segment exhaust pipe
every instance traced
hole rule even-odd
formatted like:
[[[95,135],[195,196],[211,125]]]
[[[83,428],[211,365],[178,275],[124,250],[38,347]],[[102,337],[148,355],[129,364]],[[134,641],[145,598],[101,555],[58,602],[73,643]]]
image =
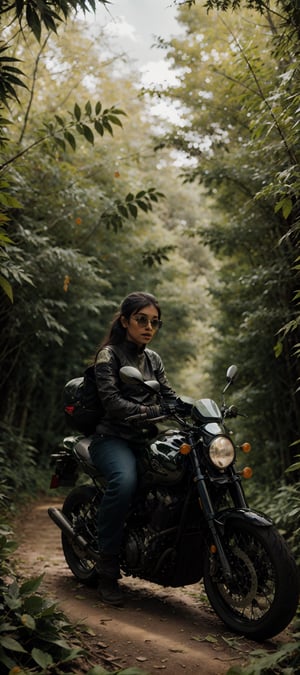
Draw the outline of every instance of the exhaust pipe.
[[[62,511],[54,507],[48,507],[48,514],[53,521],[61,530],[67,537],[73,540],[79,547],[83,549],[84,553],[88,554],[92,559],[96,561],[99,559],[99,555],[89,548],[89,544],[81,535],[77,535],[74,530],[70,522],[66,516],[62,512]]]

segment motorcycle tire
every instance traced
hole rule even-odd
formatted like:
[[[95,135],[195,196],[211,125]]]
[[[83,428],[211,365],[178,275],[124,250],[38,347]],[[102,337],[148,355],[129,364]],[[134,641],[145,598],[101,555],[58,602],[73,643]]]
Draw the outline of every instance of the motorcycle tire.
[[[213,563],[208,552],[205,560],[204,573],[205,590],[213,609],[230,630],[258,642],[272,638],[286,628],[293,618],[297,610],[299,595],[299,582],[296,564],[285,542],[273,526],[267,527],[257,526],[248,522],[231,519],[226,525],[222,541],[233,575],[230,581],[224,579],[220,564],[217,558]]]
[[[62,509],[63,513],[68,519],[77,533],[81,535],[90,543],[89,538],[89,532],[96,536],[95,513],[90,513],[89,508],[94,501],[97,492],[95,488],[91,486],[79,486],[73,490],[66,498]],[[96,570],[96,564],[75,541],[62,532],[61,538],[62,542],[62,546],[66,562],[75,577],[85,585],[95,587],[99,581],[98,574]]]

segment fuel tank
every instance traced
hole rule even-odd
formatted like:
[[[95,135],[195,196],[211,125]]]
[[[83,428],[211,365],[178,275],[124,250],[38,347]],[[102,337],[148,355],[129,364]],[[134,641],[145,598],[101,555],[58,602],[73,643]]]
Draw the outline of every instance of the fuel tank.
[[[143,453],[139,457],[139,468],[142,480],[147,484],[171,485],[181,481],[185,473],[186,462],[184,457],[179,451],[180,445],[186,441],[185,436],[177,430],[167,430],[159,434],[154,441],[150,442]]]

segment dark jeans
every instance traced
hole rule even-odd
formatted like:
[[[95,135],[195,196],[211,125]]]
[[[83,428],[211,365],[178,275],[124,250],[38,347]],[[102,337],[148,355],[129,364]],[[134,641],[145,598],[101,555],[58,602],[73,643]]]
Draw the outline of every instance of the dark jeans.
[[[119,553],[122,540],[125,519],[137,484],[137,474],[135,453],[128,441],[116,437],[106,436],[99,436],[94,439],[90,447],[90,453],[94,464],[107,481],[107,487],[98,514],[98,526],[99,548],[101,552],[114,555]]]

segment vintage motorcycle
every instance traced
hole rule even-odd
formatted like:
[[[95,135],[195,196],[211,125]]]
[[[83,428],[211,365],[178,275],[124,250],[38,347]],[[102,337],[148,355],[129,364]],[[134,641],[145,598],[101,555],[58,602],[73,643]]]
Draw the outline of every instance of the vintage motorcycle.
[[[138,459],[139,487],[126,521],[120,559],[123,576],[133,576],[165,586],[178,587],[197,583],[203,579],[207,597],[215,612],[230,630],[254,640],[261,641],[271,638],[283,630],[295,616],[299,595],[299,582],[296,564],[286,544],[268,517],[248,507],[242,485],[242,478],[250,473],[249,467],[239,472],[235,467],[237,449],[227,427],[227,420],[238,415],[236,406],[226,406],[224,393],[236,378],[237,366],[229,366],[227,373],[227,383],[223,391],[223,402],[221,408],[212,399],[186,400],[186,414],[171,412],[172,429],[157,429],[157,435],[148,442]],[[89,484],[75,486],[65,499],[62,509],[49,507],[49,515],[62,531],[62,547],[67,564],[77,579],[90,586],[97,583],[97,545],[96,514],[105,490],[104,480],[93,465],[89,453],[90,438],[77,435],[65,438],[61,449],[53,456],[56,462],[56,470],[51,482],[52,487],[75,485],[81,471],[89,477]],[[127,365],[119,370],[123,381],[157,391],[157,382],[143,382],[140,371]],[[158,419],[155,424],[170,423],[170,415]],[[246,442],[241,448],[246,452],[251,448]]]

